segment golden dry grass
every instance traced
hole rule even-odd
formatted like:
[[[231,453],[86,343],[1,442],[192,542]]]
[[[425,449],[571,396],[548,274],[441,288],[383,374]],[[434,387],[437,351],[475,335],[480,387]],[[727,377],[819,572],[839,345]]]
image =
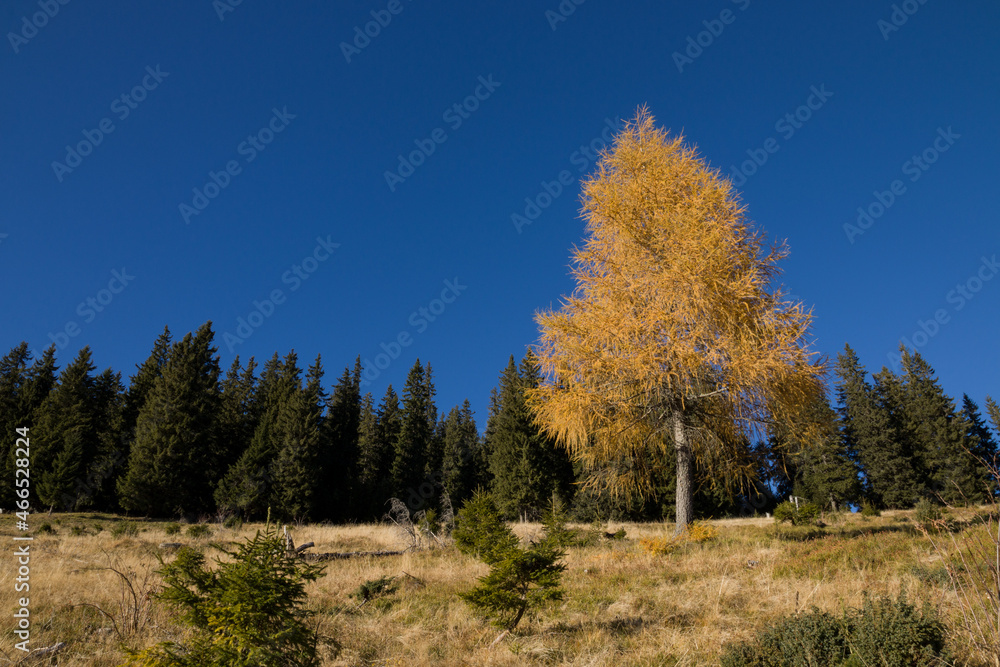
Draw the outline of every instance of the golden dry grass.
[[[941,560],[904,512],[886,512],[881,518],[865,519],[857,515],[826,517],[826,528],[776,528],[770,519],[713,520],[719,536],[699,544],[689,544],[667,556],[650,555],[637,540],[672,533],[671,524],[613,524],[609,530],[625,527],[627,538],[568,550],[564,601],[521,623],[516,633],[494,646],[498,631],[478,617],[456,596],[487,571],[484,565],[448,546],[382,558],[361,558],[328,562],[324,576],[309,586],[309,604],[321,634],[326,636],[324,666],[402,665],[499,665],[673,666],[714,664],[725,642],[749,637],[781,616],[814,606],[831,611],[860,604],[864,593],[896,595],[904,585],[912,598],[929,598],[953,627],[960,619],[956,595],[939,579]],[[118,665],[124,657],[111,621],[83,603],[97,605],[116,617],[120,590],[118,575],[101,568],[112,564],[141,574],[154,569],[160,542],[201,543],[236,541],[253,534],[260,524],[231,530],[213,524],[211,536],[192,540],[186,533],[167,536],[164,522],[143,522],[139,536],[112,538],[110,528],[120,519],[103,515],[71,514],[33,517],[33,525],[52,524],[55,534],[37,534],[32,546],[31,579],[32,647],[68,642],[58,664],[69,667]],[[392,528],[378,525],[338,526],[309,525],[292,530],[297,543],[315,541],[314,552],[397,549],[403,545]],[[14,658],[11,614],[15,605],[13,545],[0,556],[3,652]],[[185,635],[172,621],[173,611],[154,603],[148,623],[126,641],[134,648]],[[350,595],[361,583],[385,575],[400,577],[402,586],[395,595],[360,606]],[[12,545],[13,516],[0,515],[0,540]],[[517,524],[514,529],[524,538],[542,534],[538,524]],[[962,656],[964,639],[956,634],[954,646]],[[72,526],[82,526],[85,534],[73,534]]]

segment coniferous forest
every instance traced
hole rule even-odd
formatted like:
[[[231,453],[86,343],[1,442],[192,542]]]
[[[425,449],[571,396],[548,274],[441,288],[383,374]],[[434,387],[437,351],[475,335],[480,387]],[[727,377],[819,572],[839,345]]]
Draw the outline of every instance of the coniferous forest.
[[[676,461],[664,454],[652,461],[653,493],[611,496],[587,482],[601,469],[585,470],[538,428],[524,393],[541,381],[538,361],[531,351],[499,368],[497,386],[474,388],[490,395],[488,415],[474,415],[468,400],[457,406],[436,405],[432,364],[417,359],[402,387],[387,386],[382,394],[362,393],[360,356],[330,383],[322,359],[300,360],[293,350],[263,361],[236,358],[227,369],[221,369],[211,322],[179,337],[166,328],[153,342],[150,355],[131,372],[95,368],[88,346],[73,359],[56,359],[54,346],[35,359],[24,342],[0,358],[0,420],[6,433],[27,425],[32,430],[33,505],[58,511],[91,510],[152,517],[236,516],[250,521],[272,514],[286,520],[345,523],[376,521],[386,513],[390,497],[402,500],[412,511],[459,507],[480,488],[492,491],[505,518],[538,519],[556,495],[576,521],[672,519]],[[900,367],[871,373],[848,345],[833,366],[829,399],[810,407],[810,419],[821,426],[806,443],[777,426],[765,441],[744,443],[742,452],[756,473],[741,484],[723,484],[730,476],[716,474],[727,461],[698,461],[694,513],[700,518],[763,514],[791,495],[834,510],[865,504],[878,508],[911,508],[921,499],[954,505],[985,501],[989,487],[982,461],[994,461],[1000,428],[1000,407],[988,396],[982,408],[966,394],[958,401],[944,393],[929,362],[916,352],[901,348]],[[12,477],[14,450],[5,444],[1,464]],[[3,488],[0,506],[13,504],[13,487]]]

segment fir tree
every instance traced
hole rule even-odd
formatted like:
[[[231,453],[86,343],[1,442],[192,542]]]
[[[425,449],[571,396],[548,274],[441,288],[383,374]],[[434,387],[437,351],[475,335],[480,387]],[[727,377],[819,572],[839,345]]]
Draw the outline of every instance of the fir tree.
[[[383,483],[382,475],[388,473],[388,467],[384,462],[390,449],[382,452],[380,443],[378,418],[373,398],[370,392],[362,396],[361,413],[358,432],[358,486],[360,490],[359,515],[360,520],[368,520],[378,516],[379,490]],[[391,465],[390,458],[387,465]]]
[[[566,500],[570,497],[573,474],[572,466],[565,451],[556,448],[554,440],[545,436],[534,421],[534,416],[525,401],[525,390],[538,386],[540,376],[536,360],[530,350],[523,359],[519,368],[512,355],[500,378],[499,407],[492,432],[490,469],[493,477],[492,490],[501,510],[510,518],[539,514],[550,501],[553,492],[559,492]]]
[[[997,444],[979,409],[979,407],[967,394],[963,394],[962,417],[966,420],[967,427],[965,435],[966,442],[970,444],[971,452],[979,461],[992,465],[997,454]]]
[[[123,416],[125,389],[121,379],[121,373],[106,369],[94,380],[94,424],[97,442],[94,458],[87,463],[86,476],[82,487],[78,492],[90,506],[102,511],[114,512],[118,510],[117,494],[115,482],[118,475],[126,468],[128,449],[123,430]]]
[[[404,387],[400,429],[395,445],[395,454],[392,469],[393,495],[404,500],[410,507],[411,511],[421,509],[429,498],[433,497],[433,487],[428,491],[425,473],[427,452],[433,435],[435,424],[427,419],[430,414],[428,388],[424,369],[418,358],[410,370]]]
[[[90,347],[84,347],[60,375],[58,383],[39,408],[37,425],[32,434],[32,453],[31,470],[36,480],[35,490],[42,505],[63,510],[75,510],[87,503],[88,498],[78,490],[79,483],[84,478],[88,465],[95,457],[98,446],[97,441],[93,369]]]
[[[193,335],[189,333],[173,347],[160,377],[156,379],[138,415],[135,440],[129,457],[128,468],[118,485],[121,506],[127,510],[155,516],[194,514],[211,509],[211,491],[216,473],[210,467],[216,455],[217,414],[220,402],[218,358],[213,344],[214,334],[208,321]]]
[[[321,361],[318,356],[307,376],[307,384],[303,389],[296,388],[280,409],[277,426],[280,433],[281,448],[274,462],[274,505],[278,515],[287,519],[306,520],[314,518],[318,509],[323,479],[320,463],[323,428],[323,411],[324,399],[321,381],[323,374]]]
[[[848,344],[839,356],[837,368],[841,431],[846,451],[855,451],[864,474],[864,493],[867,499],[875,505],[887,507],[911,507],[921,493],[912,447],[907,441],[898,403],[898,382],[891,373],[883,373],[874,388],[866,379],[867,373],[853,349]]]
[[[985,403],[986,407],[994,431],[1000,436],[1000,406],[995,402],[991,396],[987,395]]]
[[[328,403],[328,432],[326,436],[329,445],[324,446],[322,464],[327,471],[324,485],[327,490],[325,514],[333,519],[341,521],[356,517],[358,511],[359,491],[357,484],[358,437],[361,414],[361,399],[360,386],[362,370],[361,362],[358,356],[353,369],[345,368],[334,387]]]
[[[243,369],[238,354],[227,371],[225,379],[220,383],[221,394],[220,399],[218,459],[213,466],[215,470],[226,472],[232,466],[249,445],[256,427],[257,417],[256,400],[256,391],[257,379],[254,374],[256,362],[252,356]]]
[[[54,346],[46,350],[42,357],[29,367],[32,355],[26,342],[22,342],[0,359],[0,427],[5,434],[14,433],[16,428],[27,427],[31,429],[35,425],[38,410],[56,383],[55,373]],[[14,440],[8,437],[0,438],[0,473],[5,480],[14,480]],[[16,500],[13,483],[0,485],[0,505],[9,506]]]
[[[259,382],[255,404],[260,416],[249,445],[229,469],[217,487],[214,496],[219,509],[229,512],[237,512],[246,518],[264,516],[273,498],[273,464],[281,449],[282,443],[279,421],[282,408],[301,385],[301,371],[297,364],[297,356],[293,350],[280,362],[277,353],[265,364]]]
[[[944,394],[930,366],[918,352],[910,352],[901,347],[903,377],[901,402],[904,425],[913,443],[924,478],[925,494],[953,505],[982,497],[985,479],[969,452],[970,447],[966,440],[966,423],[956,412],[953,400]]]
[[[476,456],[478,452],[479,437],[470,403],[466,398],[461,408],[456,407],[451,410],[445,420],[442,438],[443,443],[442,484],[454,506],[459,506],[472,496],[476,483]]]

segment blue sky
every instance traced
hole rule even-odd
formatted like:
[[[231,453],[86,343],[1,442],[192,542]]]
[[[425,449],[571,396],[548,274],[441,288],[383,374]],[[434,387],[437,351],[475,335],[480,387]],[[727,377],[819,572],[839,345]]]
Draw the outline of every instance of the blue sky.
[[[359,354],[370,362],[367,388],[380,398],[388,382],[399,388],[416,356],[434,366],[441,410],[470,398],[483,427],[489,391],[510,354],[520,357],[538,335],[533,315],[573,289],[567,270],[571,247],[582,239],[578,188],[609,125],[647,103],[660,125],[685,135],[712,165],[732,175],[755,222],[791,247],[783,278],[789,290],[814,308],[816,349],[834,358],[848,341],[871,371],[880,368],[904,337],[926,356],[952,396],[1000,394],[998,346],[997,188],[1000,5],[983,1],[780,3],[722,0],[704,3],[642,2],[433,3],[422,0],[269,3],[198,0],[165,4],[8,0],[0,10],[0,141],[3,202],[0,214],[0,349],[27,340],[36,351],[57,340],[61,365],[89,344],[99,365],[133,373],[165,324],[178,335],[213,320],[222,362],[296,349],[304,364],[322,352],[329,383]]]

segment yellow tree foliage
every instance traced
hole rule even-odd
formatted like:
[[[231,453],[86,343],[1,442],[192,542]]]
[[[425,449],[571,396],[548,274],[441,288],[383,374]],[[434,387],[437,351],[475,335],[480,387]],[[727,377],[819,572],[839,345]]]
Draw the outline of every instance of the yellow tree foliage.
[[[542,428],[588,467],[604,471],[596,483],[613,492],[648,492],[651,452],[677,451],[677,525],[680,532],[692,520],[693,464],[696,459],[728,478],[750,479],[746,444],[777,423],[799,433],[809,427],[800,409],[822,391],[825,366],[807,346],[811,313],[789,299],[776,284],[777,262],[789,252],[784,244],[770,244],[753,228],[732,184],[705,163],[681,136],[670,137],[643,106],[602,155],[595,174],[583,183],[582,216],[586,222],[585,245],[574,249],[572,272],[578,286],[557,310],[537,313],[541,339],[535,349],[546,380],[528,396]]]

